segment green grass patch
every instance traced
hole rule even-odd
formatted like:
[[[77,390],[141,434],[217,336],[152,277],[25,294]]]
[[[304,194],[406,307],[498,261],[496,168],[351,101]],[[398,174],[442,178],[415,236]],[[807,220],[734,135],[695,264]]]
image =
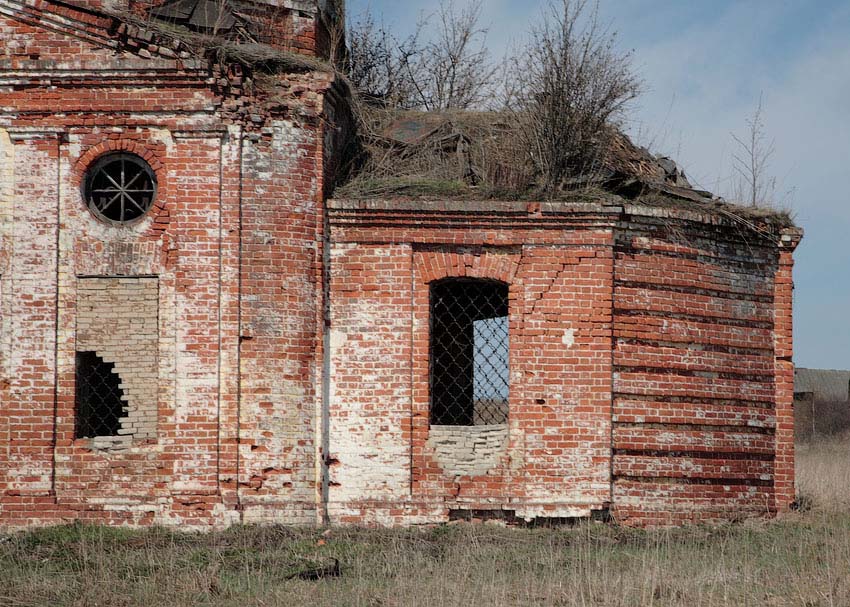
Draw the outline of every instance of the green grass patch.
[[[557,528],[506,528],[490,524],[456,524],[409,529],[301,528],[277,526],[248,526],[207,533],[188,533],[162,528],[135,530],[78,524],[0,535],[0,606],[37,605],[64,606],[249,606],[254,605],[362,607],[521,605],[632,607],[712,607],[716,606],[825,607],[850,605],[850,479],[846,463],[850,454],[850,436],[798,447],[798,486],[812,506],[807,512],[766,520],[659,530],[639,530],[592,522]],[[339,575],[302,579],[329,563],[339,563]]]

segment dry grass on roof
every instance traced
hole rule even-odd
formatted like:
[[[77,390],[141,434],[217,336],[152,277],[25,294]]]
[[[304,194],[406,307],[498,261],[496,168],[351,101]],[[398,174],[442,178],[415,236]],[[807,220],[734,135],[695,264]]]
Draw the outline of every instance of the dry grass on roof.
[[[530,192],[532,177],[528,166],[515,160],[522,156],[518,141],[512,136],[510,124],[501,114],[493,112],[451,112],[431,113],[407,111],[401,112],[388,109],[371,107],[355,100],[355,111],[358,117],[358,135],[362,152],[357,170],[338,195],[349,197],[385,195],[445,195],[472,199],[534,197]]]
[[[579,201],[619,198],[649,206],[675,208],[722,216],[761,233],[794,225],[789,211],[732,204],[692,187],[672,160],[655,156],[613,128],[605,137],[609,142],[608,153],[593,170],[567,178],[555,194],[543,192],[536,180],[535,169],[517,131],[516,121],[510,113],[495,111],[459,111],[425,112],[376,107],[354,93],[349,98],[357,124],[357,153],[346,159],[350,176],[333,194],[339,198],[437,198],[459,200],[550,200]],[[246,67],[256,75],[316,71],[334,74],[339,81],[348,82],[329,62],[262,43],[202,34],[177,24],[122,13],[115,16],[197,58],[224,65],[236,63]],[[273,92],[276,83],[274,79],[255,78],[255,86]]]
[[[330,64],[319,59],[298,53],[279,49],[263,43],[243,43],[213,39],[206,41],[202,41],[202,47],[207,52],[217,53],[226,62],[236,62],[260,71],[271,73],[286,71],[321,71],[333,73],[334,69]]]
[[[779,228],[793,227],[795,225],[791,212],[786,209],[778,209],[769,207],[742,205],[729,202],[722,199],[708,199],[704,201],[695,201],[677,197],[648,189],[647,194],[640,196],[633,201],[634,203],[652,207],[678,209],[706,214],[724,216],[731,219],[737,219],[766,227]]]
[[[794,225],[789,211],[733,204],[691,186],[684,174],[671,159],[656,157],[620,132],[614,132],[607,157],[593,174],[573,176],[555,195],[547,195],[537,186],[533,167],[517,136],[509,114],[500,112],[432,112],[400,111],[354,103],[359,119],[361,153],[360,164],[350,179],[335,191],[336,198],[450,199],[455,200],[553,200],[574,201],[601,200],[688,211],[722,217],[762,233]]]

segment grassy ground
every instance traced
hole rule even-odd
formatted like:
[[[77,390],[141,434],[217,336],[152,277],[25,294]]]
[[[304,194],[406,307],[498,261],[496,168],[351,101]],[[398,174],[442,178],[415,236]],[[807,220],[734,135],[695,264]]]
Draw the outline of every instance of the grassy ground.
[[[136,531],[88,526],[57,527],[0,537],[0,605],[65,605],[86,606],[159,605],[404,606],[477,605],[650,606],[848,606],[850,598],[850,438],[799,448],[800,489],[812,509],[771,521],[752,521],[732,525],[653,531],[629,530],[594,522],[560,529],[507,529],[493,526],[463,524],[424,529],[396,530],[317,530],[282,528],[240,528],[212,534],[183,534],[160,529]],[[340,575],[311,581],[297,576],[317,567],[332,566],[334,558],[340,562]]]
[[[807,444],[797,445],[796,452],[798,493],[804,500],[808,500],[814,508],[822,510],[850,513],[850,432],[844,435],[821,439]]]

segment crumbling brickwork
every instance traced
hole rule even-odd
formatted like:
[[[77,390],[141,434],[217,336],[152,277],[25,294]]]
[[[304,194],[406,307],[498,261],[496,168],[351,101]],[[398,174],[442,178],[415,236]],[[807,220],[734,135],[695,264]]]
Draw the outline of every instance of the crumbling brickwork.
[[[790,257],[797,235],[753,242],[707,215],[684,211],[598,205],[499,203],[421,203],[334,201],[331,210],[333,253],[331,260],[331,481],[328,506],[332,520],[383,523],[444,520],[455,511],[501,511],[520,518],[588,516],[592,511],[609,511],[624,523],[663,524],[771,513],[793,502],[791,412],[787,380],[775,370],[790,365]],[[429,426],[428,283],[448,277],[493,277],[510,285],[510,392],[508,426]],[[411,223],[408,212],[417,210],[417,222]]]
[[[314,440],[321,356],[315,345],[320,339],[323,163],[337,137],[325,133],[323,92],[334,82],[328,73],[299,71],[279,76],[281,99],[271,104],[238,90],[238,77],[222,92],[220,65],[209,64],[192,49],[104,14],[65,4],[12,1],[0,5],[0,265],[0,419],[3,431],[0,459],[0,523],[17,525],[85,519],[138,524],[225,525],[239,520],[314,523],[318,517],[319,471]],[[109,154],[131,154],[149,164],[158,185],[153,206],[139,221],[125,225],[104,222],[88,209],[82,190],[89,167]],[[95,352],[121,376],[129,412],[120,437],[76,437],[75,360],[78,352]],[[122,358],[135,358],[134,371],[128,371]]]
[[[617,241],[615,270],[614,429],[614,500],[622,519],[651,517],[652,522],[765,513],[794,501],[783,479],[788,470],[780,454],[789,438],[779,421],[789,414],[790,405],[774,369],[790,355],[775,342],[785,338],[791,314],[776,305],[784,305],[783,260],[775,245],[748,241],[710,225],[683,223],[677,232],[661,220],[648,218],[626,223]]]
[[[606,199],[569,203],[372,200],[328,200],[352,126],[344,86],[318,64],[292,63],[259,80],[247,65],[222,62],[158,31],[99,10],[115,3],[0,0],[0,418],[0,526],[13,527],[78,520],[207,528],[241,522],[388,524],[434,523],[481,511],[523,519],[584,517],[607,512],[634,525],[776,512],[794,500],[791,334],[792,253],[801,234],[793,228],[752,233],[710,209],[640,206]],[[433,421],[432,298],[440,281],[498,285],[508,353],[493,372],[505,379],[505,391],[484,395],[469,392],[475,377],[464,379],[468,426]],[[127,158],[150,173],[142,214],[127,222],[99,212],[90,188],[93,165]],[[118,427],[80,429],[80,353],[119,379],[112,388],[122,399]],[[300,0],[278,6],[300,33],[288,48],[322,56],[320,5]],[[116,172],[100,204],[132,204],[139,193]],[[459,352],[477,348],[465,368],[481,367],[480,349],[468,335],[449,348]],[[487,405],[499,414],[488,422],[480,412]],[[268,3],[257,3],[257,12],[273,18]]]

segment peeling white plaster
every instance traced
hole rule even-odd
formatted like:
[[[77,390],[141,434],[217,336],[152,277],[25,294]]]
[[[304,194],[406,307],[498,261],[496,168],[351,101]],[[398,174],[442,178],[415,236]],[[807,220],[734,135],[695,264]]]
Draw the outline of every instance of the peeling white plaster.
[[[172,135],[169,129],[151,128],[150,131],[150,135],[152,140],[161,142],[166,148],[167,153],[170,154],[173,152],[174,142]]]

